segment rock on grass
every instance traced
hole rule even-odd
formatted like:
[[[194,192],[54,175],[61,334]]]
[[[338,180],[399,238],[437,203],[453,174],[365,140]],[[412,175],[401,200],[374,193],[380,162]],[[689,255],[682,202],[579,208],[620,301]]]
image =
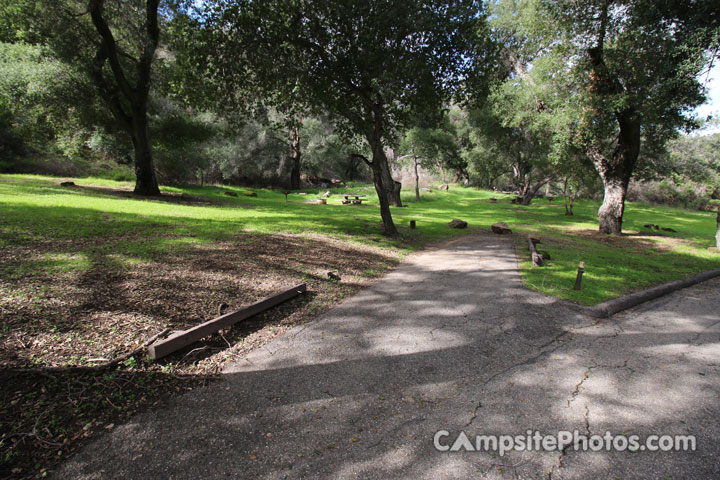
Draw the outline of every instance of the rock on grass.
[[[467,228],[468,225],[467,222],[459,219],[453,219],[452,221],[447,224],[450,228],[455,228],[462,229]]]
[[[497,222],[491,226],[491,229],[494,233],[499,234],[509,234],[513,232],[505,222]]]

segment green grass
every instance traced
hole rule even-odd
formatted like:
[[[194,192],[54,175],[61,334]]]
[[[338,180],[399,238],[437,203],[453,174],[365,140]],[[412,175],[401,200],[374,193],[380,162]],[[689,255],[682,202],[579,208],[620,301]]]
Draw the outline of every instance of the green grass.
[[[415,203],[413,191],[403,193],[404,208],[393,208],[394,219],[405,239],[393,240],[380,236],[381,224],[373,187],[365,185],[335,190],[327,205],[308,204],[317,197],[318,190],[306,190],[307,195],[290,194],[288,203],[281,191],[227,187],[163,187],[163,193],[188,194],[201,202],[183,204],[165,199],[139,199],[89,187],[130,188],[131,183],[92,178],[74,179],[77,188],[60,188],[58,178],[25,175],[0,175],[0,249],[8,246],[8,251],[27,250],[21,258],[2,259],[3,276],[18,278],[39,270],[52,273],[88,269],[94,254],[110,255],[117,264],[152,261],[159,252],[236,237],[243,232],[317,234],[380,246],[402,246],[406,252],[421,247],[424,243],[466,233],[445,226],[453,217],[465,220],[473,227],[488,228],[493,222],[504,221],[520,234],[515,236],[525,286],[583,304],[592,304],[633,291],[720,266],[720,256],[706,250],[714,245],[715,217],[708,213],[639,204],[627,204],[624,229],[630,236],[606,237],[596,234],[598,201],[577,202],[574,217],[565,217],[560,198],[551,204],[542,199],[527,207],[512,205],[500,194],[452,186],[450,191],[421,191],[422,200]],[[542,237],[541,251],[548,251],[553,257],[545,268],[531,266],[524,233]],[[342,206],[338,194],[343,192],[368,194],[367,206]],[[579,261],[586,262],[583,290],[572,290]],[[645,222],[673,228],[678,233],[646,234]],[[418,230],[408,230],[409,220],[417,220]],[[225,191],[237,192],[238,197],[226,196]],[[254,191],[258,197],[242,195]],[[489,197],[502,201],[490,204]]]

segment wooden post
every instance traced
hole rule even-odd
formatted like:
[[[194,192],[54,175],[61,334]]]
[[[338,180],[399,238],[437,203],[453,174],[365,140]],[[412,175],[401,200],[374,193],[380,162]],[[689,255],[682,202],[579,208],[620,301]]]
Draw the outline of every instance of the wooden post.
[[[717,224],[716,237],[716,247],[719,253],[720,253],[720,204],[718,207],[718,211],[716,220]]]
[[[416,221],[414,220],[410,220],[410,227],[411,229],[415,229],[416,227]]]
[[[584,262],[580,262],[578,269],[574,290],[580,290],[581,288],[581,284],[582,278],[584,271],[584,266],[585,266]]]

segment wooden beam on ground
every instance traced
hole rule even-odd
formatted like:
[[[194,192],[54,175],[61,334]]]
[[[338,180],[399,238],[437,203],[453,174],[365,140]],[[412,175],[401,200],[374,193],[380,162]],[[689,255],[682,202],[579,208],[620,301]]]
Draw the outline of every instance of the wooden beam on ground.
[[[536,243],[541,243],[539,239],[536,239],[529,236],[528,241],[529,248],[531,252],[532,257],[532,261],[535,266],[543,266],[543,256],[537,252],[536,247]]]
[[[273,295],[241,309],[233,312],[228,313],[203,323],[188,330],[179,332],[165,339],[155,343],[148,348],[149,355],[155,359],[161,358],[170,354],[218,331],[266,310],[294,297],[306,291],[306,283],[288,287]]]

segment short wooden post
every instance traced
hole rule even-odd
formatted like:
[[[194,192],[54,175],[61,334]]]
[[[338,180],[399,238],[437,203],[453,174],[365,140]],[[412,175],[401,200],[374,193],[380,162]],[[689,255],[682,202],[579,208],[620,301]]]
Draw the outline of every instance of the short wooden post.
[[[416,227],[416,220],[410,220],[410,227],[411,229],[415,229]]]
[[[584,271],[584,266],[585,266],[584,262],[580,262],[578,269],[574,290],[580,290],[581,288],[581,284],[582,278]]]
[[[718,206],[718,210],[716,220],[717,224],[716,237],[716,247],[719,253],[720,253],[720,206]]]

